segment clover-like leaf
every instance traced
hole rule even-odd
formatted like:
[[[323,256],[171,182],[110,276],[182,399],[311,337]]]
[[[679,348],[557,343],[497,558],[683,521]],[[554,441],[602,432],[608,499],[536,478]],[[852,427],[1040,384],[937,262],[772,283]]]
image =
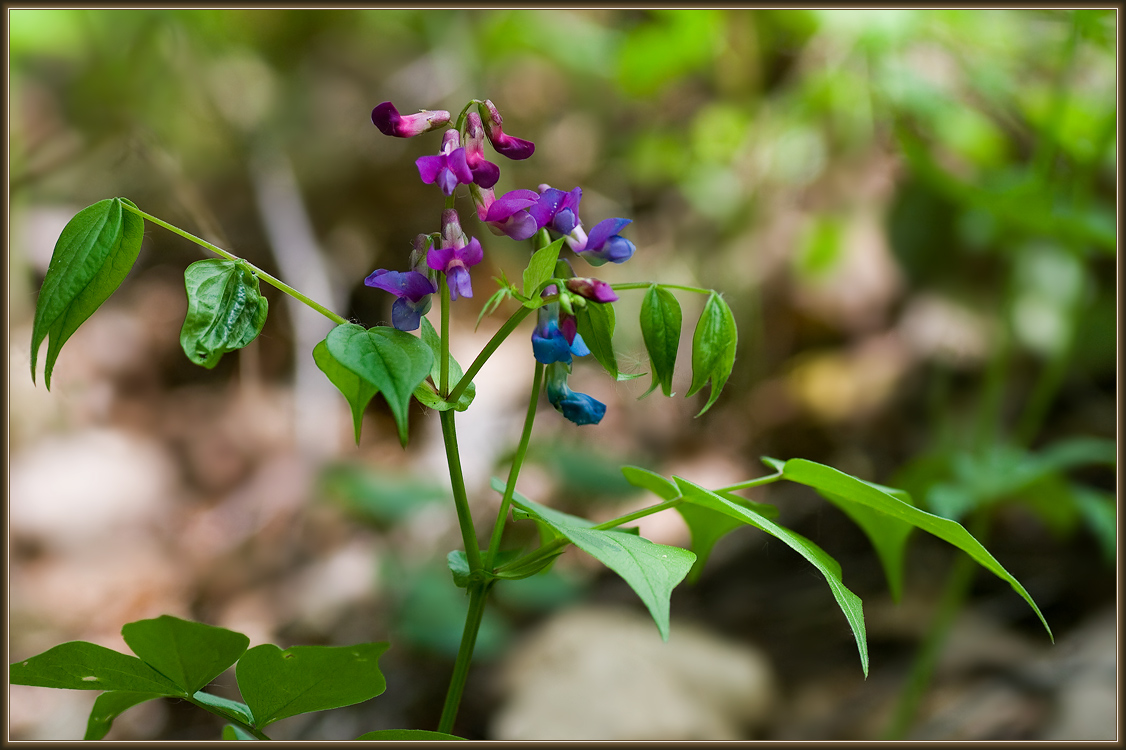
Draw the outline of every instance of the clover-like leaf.
[[[82,210],[67,223],[56,244],[37,299],[31,341],[31,371],[33,382],[36,374],[38,351],[44,339],[49,337],[44,373],[44,381],[49,391],[54,365],[63,345],[79,327],[120,285],[136,261],[143,240],[144,221],[123,206],[133,204],[122,197],[100,201]]]
[[[171,680],[186,693],[192,694],[204,687],[239,659],[249,644],[249,638],[241,633],[201,623],[184,620],[167,615],[129,623],[122,627],[122,635],[127,645],[144,662]]]
[[[107,690],[150,693],[163,696],[184,696],[186,692],[169,679],[138,658],[91,643],[82,641],[74,641],[58,645],[40,654],[10,665],[10,683],[15,684],[64,689]]]
[[[692,383],[685,397],[693,396],[710,380],[711,386],[708,400],[696,417],[700,416],[707,411],[718,398],[732,370],[737,342],[737,329],[731,309],[719,294],[711,292],[698,321],[693,338],[692,369]]]
[[[238,662],[235,672],[239,688],[254,718],[254,727],[261,728],[280,719],[300,714],[351,705],[368,700],[385,692],[386,683],[377,661],[389,646],[386,641],[348,646],[298,646],[285,650],[271,644],[263,644],[247,651]]]
[[[188,301],[188,308],[180,336],[181,347],[191,361],[208,369],[214,368],[225,353],[243,348],[261,332],[267,318],[268,302],[261,294],[258,280],[248,263],[242,260],[206,259],[191,264],[185,271],[185,285]]]
[[[429,347],[419,339],[409,334],[390,327],[375,327],[367,330],[358,324],[341,324],[329,332],[325,342],[329,353],[335,361],[374,387],[386,399],[397,425],[401,444],[405,446],[407,441],[407,410],[411,396],[416,388],[429,374],[433,358]]]

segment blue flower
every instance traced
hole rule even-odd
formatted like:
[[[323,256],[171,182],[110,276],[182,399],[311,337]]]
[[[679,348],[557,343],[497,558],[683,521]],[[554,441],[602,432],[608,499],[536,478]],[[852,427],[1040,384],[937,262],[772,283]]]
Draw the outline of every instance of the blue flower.
[[[538,362],[545,364],[560,362],[571,364],[573,356],[588,356],[590,351],[576,329],[574,316],[560,316],[559,303],[551,303],[539,308],[537,325],[532,334],[533,353]],[[545,294],[554,293],[554,287],[549,287]]]
[[[636,247],[631,241],[619,235],[620,231],[632,221],[621,218],[612,218],[601,221],[593,228],[588,237],[580,227],[576,227],[567,237],[567,241],[573,251],[585,258],[591,265],[600,266],[607,262],[623,263],[634,254]]]
[[[586,394],[578,393],[569,388],[566,381],[570,371],[570,366],[560,361],[547,366],[547,391],[548,399],[552,406],[566,418],[577,425],[598,424],[606,413],[606,405]]]

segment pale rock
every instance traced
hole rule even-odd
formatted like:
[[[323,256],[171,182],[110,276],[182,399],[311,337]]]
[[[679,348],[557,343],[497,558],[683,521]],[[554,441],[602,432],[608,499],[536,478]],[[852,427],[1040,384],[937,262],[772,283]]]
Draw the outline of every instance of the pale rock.
[[[769,713],[775,692],[773,673],[766,657],[749,646],[727,641],[697,627],[673,622],[669,642],[663,642],[650,618],[625,609],[585,606],[564,611],[549,620],[512,651],[501,673],[507,697],[492,722],[492,738],[505,741],[566,740],[640,741],[645,740],[745,740],[747,729],[763,722]]]

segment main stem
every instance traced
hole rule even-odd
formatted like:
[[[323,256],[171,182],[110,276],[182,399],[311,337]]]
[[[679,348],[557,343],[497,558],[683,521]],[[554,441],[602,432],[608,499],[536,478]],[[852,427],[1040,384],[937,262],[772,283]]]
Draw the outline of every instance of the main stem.
[[[477,581],[469,584],[469,606],[462,638],[437,731],[451,734],[467,679],[477,636],[484,614],[489,582]]]
[[[215,253],[228,260],[242,262],[249,266],[255,276],[310,307],[339,325],[348,323],[348,321],[275,277],[258,268],[252,264],[202,239],[126,203],[122,202],[123,207],[137,215],[189,240]]]

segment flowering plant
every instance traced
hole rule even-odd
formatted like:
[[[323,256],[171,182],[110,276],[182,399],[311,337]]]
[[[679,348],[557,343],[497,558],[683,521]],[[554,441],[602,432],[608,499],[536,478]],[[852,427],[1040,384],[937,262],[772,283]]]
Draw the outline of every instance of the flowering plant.
[[[661,282],[612,283],[576,272],[563,247],[589,266],[626,263],[638,249],[625,235],[630,219],[602,218],[587,233],[580,211],[582,189],[561,190],[545,184],[495,194],[502,170],[486,158],[485,141],[507,159],[528,159],[536,146],[504,132],[502,116],[492,101],[471,100],[456,119],[441,109],[402,116],[390,101],[375,106],[370,119],[388,137],[415,137],[445,127],[437,154],[417,158],[420,180],[438,186],[444,197],[438,231],[417,235],[404,270],[375,269],[364,284],[392,295],[391,326],[368,327],[349,321],[263,270],[139,209],[125,198],[105,199],[79,212],[61,233],[37,302],[30,355],[35,379],[39,346],[49,340],[43,377],[48,387],[59,350],[71,335],[119,286],[138,254],[146,220],[187,238],[221,257],[195,262],[184,272],[188,308],[180,343],[190,360],[213,368],[223,354],[246,346],[262,329],[269,310],[259,284],[263,281],[327,316],[336,326],[311,352],[317,365],[342,394],[352,411],[357,444],[364,410],[377,394],[385,398],[405,447],[410,399],[439,412],[453,496],[463,547],[447,556],[454,585],[467,589],[470,604],[438,730],[381,730],[359,739],[451,739],[487,599],[494,585],[542,573],[571,544],[620,574],[644,602],[662,638],[668,638],[671,591],[684,580],[697,577],[717,539],[746,525],[775,537],[807,559],[825,578],[853,633],[865,675],[868,658],[862,603],[844,584],[840,565],[819,546],[776,522],[777,508],[742,497],[739,492],[784,480],[809,486],[846,512],[867,533],[883,564],[893,596],[902,591],[904,549],[908,534],[916,527],[944,539],[1011,585],[1044,620],[1027,592],[961,524],[922,511],[901,491],[870,483],[808,460],[762,458],[769,474],[725,487],[707,488],[679,476],[668,477],[637,467],[622,467],[625,479],[659,499],[648,507],[599,524],[548,508],[515,492],[543,392],[562,418],[587,430],[602,421],[608,406],[567,384],[577,358],[590,357],[617,381],[638,376],[620,372],[614,338],[619,292],[643,292],[639,323],[651,370],[652,388],[670,397],[684,316],[675,292],[704,295],[705,301],[692,337],[690,397],[711,386],[699,417],[717,403],[734,365],[737,348],[736,319],[726,300],[717,291]],[[86,738],[103,738],[117,715],[140,702],[171,695],[225,718],[224,739],[267,739],[264,730],[280,718],[368,701],[387,687],[377,664],[387,642],[342,647],[250,645],[246,635],[166,616],[125,624],[122,633],[134,657],[86,642],[65,643],[9,667],[14,684],[102,691],[90,716]],[[534,312],[537,318],[530,334],[531,385],[523,430],[506,481],[492,480],[501,500],[486,543],[482,546],[469,505],[457,441],[456,414],[473,406],[474,378],[496,350]],[[480,224],[494,235],[531,243],[520,287],[503,278],[481,313],[490,315],[509,302],[517,308],[465,370],[450,354],[452,304],[474,296],[473,271],[484,259],[484,246],[464,227],[456,202],[465,185]],[[625,527],[639,518],[675,508],[691,530],[692,550],[654,543]],[[543,533],[534,549],[501,549],[505,528],[532,519]],[[242,701],[226,700],[203,689],[235,663]],[[425,318],[435,294],[439,299],[438,328]]]

